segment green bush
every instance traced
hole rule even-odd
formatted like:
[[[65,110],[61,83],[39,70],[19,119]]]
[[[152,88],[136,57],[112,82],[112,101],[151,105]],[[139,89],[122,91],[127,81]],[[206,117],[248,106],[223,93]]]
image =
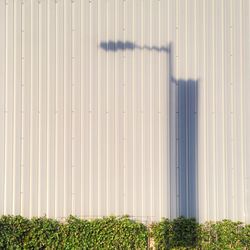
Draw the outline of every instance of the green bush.
[[[228,220],[224,220],[219,222],[215,223],[208,222],[202,225],[200,240],[200,244],[202,249],[244,249],[245,243],[244,245],[243,238],[243,231],[244,227],[242,223],[238,222],[233,222]]]
[[[151,228],[151,236],[154,240],[154,244],[156,249],[200,249],[204,250],[237,249],[250,249],[250,225],[244,225],[240,222],[233,222],[229,220],[225,220],[217,222],[207,222],[203,224],[198,225],[194,219],[188,219],[181,217],[172,221],[165,219],[158,223],[153,224]]]
[[[243,229],[242,227],[240,239],[242,244],[246,249],[250,249],[250,225],[246,225]]]
[[[171,221],[167,219],[163,219],[161,222],[153,224],[151,230],[151,235],[154,239],[154,244],[156,249],[189,249],[196,248],[198,245],[199,230],[199,226],[197,222],[192,218],[188,218],[180,217]]]
[[[21,216],[4,216],[0,217],[0,249],[23,249],[23,245],[24,239],[28,234],[31,228],[31,225],[30,220],[26,219]]]
[[[97,219],[90,221],[78,219],[78,218],[71,216],[67,221],[63,229],[63,243],[62,248],[65,249],[129,249],[147,249],[147,239],[148,235],[146,226],[140,223],[134,221],[126,217],[116,218],[118,217],[106,217],[101,219]]]
[[[30,224],[30,228],[28,234],[27,233],[24,239],[23,244],[23,245],[25,249],[44,249],[48,248],[51,249],[55,249],[59,247],[62,240],[62,235],[61,230],[62,232],[62,226],[59,222],[55,220],[43,217],[41,218],[32,218],[29,223]]]
[[[71,216],[67,219],[66,223],[61,223],[55,220],[46,218],[45,217],[39,218],[26,219],[20,216],[2,216],[0,219],[0,249],[147,249],[148,234],[147,227],[141,223],[132,220],[127,217],[105,217],[101,219],[97,219],[90,221],[84,220]]]
[[[151,232],[150,236],[154,239],[154,245],[156,249],[170,249],[172,246],[172,240],[173,236],[172,227],[172,222],[168,219],[163,219],[161,222],[152,224],[151,228]]]
[[[166,219],[148,226],[125,217],[105,217],[100,219],[86,220],[71,216],[63,223],[53,219],[49,219],[44,217],[38,218],[27,219],[20,216],[2,216],[0,219],[0,249],[100,249],[148,249],[154,245],[154,249],[198,249],[203,250],[234,249],[243,250],[250,249],[250,225],[245,225],[239,222],[234,222],[227,220],[216,222],[207,222],[203,224],[199,224],[193,219],[181,217],[173,220]],[[150,236],[150,241],[147,240]],[[150,247],[147,243],[150,242]]]
[[[194,218],[189,218],[179,217],[181,218],[174,219],[172,223],[173,231],[173,243],[174,247],[185,247],[189,248],[189,249],[197,246],[197,242],[199,233],[199,226],[197,222],[196,222]]]
[[[86,220],[82,220],[72,216],[70,216],[62,229],[63,240],[62,241],[62,245],[64,249],[73,249],[71,248],[80,249],[78,248],[86,249],[90,248],[90,244],[88,241],[91,234],[91,222],[90,222]]]

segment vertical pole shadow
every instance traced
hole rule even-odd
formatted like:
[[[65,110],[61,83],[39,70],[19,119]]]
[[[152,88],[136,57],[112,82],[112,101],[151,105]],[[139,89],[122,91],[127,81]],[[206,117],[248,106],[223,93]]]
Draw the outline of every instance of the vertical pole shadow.
[[[174,247],[182,247],[186,249],[192,248],[196,248],[198,243],[198,224],[194,221],[198,219],[198,166],[197,168],[198,150],[198,85],[199,81],[192,79],[175,79],[173,69],[173,62],[172,47],[169,43],[168,60],[168,66],[169,76],[168,80],[169,102],[169,125],[170,141],[169,140],[170,149],[170,215],[173,220],[173,236],[178,244]],[[187,221],[184,217],[175,218],[179,216],[192,217]]]
[[[198,127],[197,126],[197,95],[198,81],[190,79],[188,80],[183,80],[181,79],[177,81],[178,91],[178,97],[177,125],[177,134],[178,138],[177,143],[177,161],[179,164],[179,177],[178,175],[179,183],[179,215],[187,217],[197,217],[197,158]]]
[[[106,51],[116,52],[120,50],[149,50],[166,53],[168,78],[166,79],[168,100],[165,101],[169,103],[169,130],[170,138],[164,138],[169,140],[170,152],[170,166],[168,166],[170,171],[170,182],[168,186],[170,187],[170,204],[167,204],[170,210],[170,216],[172,219],[179,216],[191,217],[198,218],[197,183],[197,172],[198,128],[197,124],[198,118],[198,80],[192,79],[175,79],[173,71],[173,59],[171,42],[168,46],[150,46],[146,45],[142,46],[136,44],[129,41],[102,41],[99,45],[100,48]]]
[[[173,57],[172,46],[170,42],[169,46],[168,55],[169,89],[168,87],[169,92],[170,108],[169,112],[170,154],[170,185],[171,189],[170,200],[170,209],[171,219],[180,216],[198,218],[198,193],[197,189],[198,177],[197,171],[198,129],[198,85],[199,81],[195,79],[177,79],[174,77],[173,66]]]

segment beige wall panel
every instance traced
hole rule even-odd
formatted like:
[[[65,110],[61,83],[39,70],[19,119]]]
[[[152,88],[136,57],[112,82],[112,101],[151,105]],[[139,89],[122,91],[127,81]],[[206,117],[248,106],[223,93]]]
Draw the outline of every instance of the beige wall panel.
[[[22,35],[22,26],[21,5],[21,1],[15,1],[14,4],[14,11],[15,15],[14,20],[14,102],[14,109],[13,134],[14,138],[13,143],[13,202],[12,204],[14,213],[20,213],[21,209],[20,204],[21,206],[21,139],[20,141],[21,136],[22,128],[21,130],[22,114],[22,69],[21,65],[22,65],[21,61],[22,49],[21,39]]]
[[[39,153],[38,155],[39,149],[39,104],[39,73],[38,75],[39,67],[39,53],[38,55],[39,49],[39,9],[38,11],[39,6],[37,1],[32,1],[31,4],[31,65],[31,91],[30,96],[31,100],[30,105],[30,167],[31,165],[30,172],[31,177],[30,182],[30,201],[31,207],[30,214],[37,216],[38,214],[38,181]]]
[[[250,105],[249,101],[248,94],[250,90],[250,86],[248,83],[250,79],[249,65],[250,61],[250,50],[249,46],[250,38],[250,26],[249,28],[250,15],[247,13],[250,9],[250,5],[248,1],[243,1],[243,5],[242,9],[243,11],[243,23],[242,21],[243,28],[242,40],[243,42],[242,48],[243,47],[242,53],[243,63],[243,82],[242,80],[243,88],[243,106],[244,136],[243,150],[244,154],[243,156],[244,166],[244,174],[243,179],[245,191],[245,198],[244,196],[245,204],[244,208],[245,212],[245,220],[248,221],[250,220],[250,211],[249,207],[250,199],[250,171],[248,167],[249,165],[249,158],[248,156],[250,148],[249,140],[250,140],[249,128],[250,124],[250,112],[249,105]]]
[[[233,55],[235,56],[235,60],[233,60],[233,83],[235,95],[234,100],[235,117],[234,122],[235,146],[234,155],[234,159],[235,169],[234,173],[235,193],[234,198],[237,202],[234,209],[234,218],[238,219],[236,215],[240,215],[240,220],[244,220],[244,209],[245,205],[244,194],[244,183],[242,179],[244,175],[243,160],[243,109],[242,111],[243,106],[242,77],[243,64],[242,61],[242,39],[242,2],[232,1],[233,18],[232,25],[235,28],[233,32],[232,41],[232,45]]]
[[[215,24],[214,45],[214,75],[215,73],[214,80],[216,84],[215,99],[215,136],[216,140],[215,147],[215,160],[216,164],[221,166],[215,168],[215,172],[217,180],[215,185],[217,190],[215,198],[216,200],[216,215],[218,219],[222,219],[225,217],[225,213],[224,209],[225,205],[225,198],[224,196],[225,190],[224,157],[224,149],[225,151],[224,137],[224,87],[223,83],[224,79],[224,71],[222,70],[224,63],[223,54],[224,56],[223,47],[224,49],[223,28],[223,19],[224,21],[223,8],[224,8],[223,1],[219,1],[219,2],[215,4],[215,17],[214,21],[216,25]]]
[[[197,166],[199,166],[197,171],[198,179],[197,181],[198,187],[202,187],[198,193],[198,197],[199,217],[202,218],[206,218],[207,214],[207,204],[206,200],[208,200],[206,189],[207,189],[206,166],[207,168],[206,149],[206,127],[205,116],[206,112],[204,103],[205,97],[204,78],[206,77],[205,72],[206,72],[205,67],[205,42],[206,44],[205,36],[206,32],[205,25],[205,6],[204,1],[197,1],[197,25],[197,49],[196,47],[197,55],[197,80],[199,80],[199,84],[197,88],[198,92],[198,97],[197,95],[198,103],[198,109],[197,107],[198,112],[198,138],[197,137],[198,145],[198,151],[199,149],[198,155]],[[199,136],[200,134],[205,136]]]
[[[39,122],[39,151],[38,180],[38,215],[41,216],[48,213],[47,211],[48,199],[47,201],[48,185],[48,181],[47,177],[48,173],[48,151],[47,153],[48,143],[47,133],[48,125],[48,115],[47,111],[48,107],[48,63],[47,65],[48,59],[48,16],[47,1],[41,1],[39,9],[39,67]]]
[[[204,99],[200,101],[202,101],[205,107],[204,118],[206,125],[207,134],[206,135],[206,156],[207,166],[210,167],[206,169],[207,189],[207,197],[208,201],[207,212],[207,216],[211,217],[214,221],[215,217],[215,201],[214,197],[215,191],[215,154],[215,146],[214,123],[215,118],[214,105],[214,55],[215,57],[214,48],[214,1],[206,1],[205,2],[205,64],[205,72],[211,72],[210,74],[205,73],[205,79],[200,83],[204,85]]]
[[[199,221],[229,219],[249,222],[250,182],[250,172],[248,168],[249,135],[250,115],[249,111],[250,49],[249,1],[245,0],[150,0],[146,1],[140,0],[55,0],[0,0],[0,197],[0,214],[21,214],[28,217],[45,215],[56,218],[66,218],[70,213],[83,217],[96,217],[113,214],[120,215],[127,214],[144,221],[158,220],[162,217],[195,216]]]
[[[134,214],[134,209],[133,202],[129,201],[134,199],[134,177],[130,175],[132,174],[134,169],[134,135],[135,137],[134,130],[134,90],[135,84],[133,80],[134,74],[133,70],[134,68],[134,53],[128,52],[127,50],[126,54],[126,58],[125,75],[126,73],[125,87],[127,92],[126,99],[126,106],[127,110],[126,117],[127,115],[126,132],[125,130],[127,140],[125,145],[127,154],[126,168],[125,177],[125,191],[127,194],[125,206],[125,214]],[[125,27],[126,37],[128,41],[134,41],[134,16],[130,17],[126,14]],[[134,1],[127,1],[125,7],[126,13],[134,12]]]
[[[0,43],[0,52],[2,56],[0,58],[0,136],[1,140],[0,147],[0,169],[1,173],[0,178],[0,198],[1,200],[0,211],[2,215],[4,212],[4,201],[5,179],[5,141],[6,143],[5,134],[5,88],[6,82],[5,78],[6,50],[6,12],[5,1],[0,1],[0,32],[1,36]]]
[[[100,156],[99,158],[100,148],[99,139],[101,126],[100,121],[98,116],[98,112],[100,112],[100,94],[102,94],[100,91],[100,85],[99,70],[100,72],[99,63],[99,52],[98,48],[99,40],[99,27],[98,25],[100,21],[99,18],[100,18],[99,14],[101,10],[97,0],[95,0],[90,2],[91,8],[90,26],[91,32],[90,40],[91,54],[91,67],[90,72],[91,76],[90,87],[90,119],[91,123],[90,128],[90,162],[91,160],[90,169],[90,182],[91,180],[90,189],[90,215],[95,217],[99,215],[100,207]]]
[[[73,25],[72,21],[73,19],[73,15],[72,2],[64,1],[64,31],[63,29],[64,35],[63,43],[64,49],[64,85],[63,84],[64,90],[64,127],[64,154],[63,152],[64,160],[64,182],[63,186],[64,200],[64,206],[63,217],[67,216],[68,214],[72,213],[72,195],[74,198],[72,187],[72,178],[74,174],[76,169],[74,160],[72,156],[72,152],[75,139],[75,135],[72,130],[72,125],[74,125],[74,120],[75,110],[72,106],[72,96],[75,89],[74,84],[72,80],[72,74],[73,65],[75,62],[75,56],[73,53]]]
[[[100,208],[99,212],[102,214],[107,212],[107,201],[108,201],[106,196],[107,192],[107,187],[106,183],[107,179],[107,171],[108,165],[107,161],[108,145],[108,135],[107,131],[108,127],[107,121],[108,111],[107,102],[108,104],[108,98],[107,94],[108,90],[108,58],[107,60],[108,54],[103,49],[100,54],[100,62],[98,66],[100,81],[99,101],[98,120],[102,125],[100,128],[99,141],[98,143],[100,147],[99,161],[102,166],[99,173],[98,187],[98,191],[100,199]],[[101,1],[99,8],[103,11],[100,11],[99,16],[99,25],[100,30],[99,32],[100,36],[98,39],[101,37],[107,37],[109,25],[108,24],[108,1]]]
[[[178,77],[178,69],[177,65],[178,59],[178,2],[179,1],[169,0],[167,7],[167,19],[168,27],[167,25],[168,39],[164,43],[164,45],[168,46],[168,40],[171,41],[171,46],[172,56],[168,56],[168,54],[166,54],[167,59],[166,72],[168,80],[167,83],[169,86],[169,91],[166,97],[165,103],[169,103],[169,107],[166,111],[166,116],[169,116],[169,128],[166,128],[170,135],[169,141],[165,141],[169,146],[169,163],[169,168],[170,198],[170,217],[176,217],[179,212],[179,204],[178,200],[179,194],[179,190],[177,178],[176,178],[179,172],[179,163],[177,155],[178,151],[177,143],[178,139],[178,132],[177,128],[178,124],[178,113],[177,90],[177,85],[175,81],[172,81],[173,76]],[[177,107],[175,109],[171,107]],[[162,166],[164,167],[164,163]]]
[[[74,166],[72,172],[72,189],[72,213],[79,215],[81,215],[81,198],[82,194],[81,185],[81,175],[82,171],[81,158],[81,147],[82,149],[81,140],[81,91],[82,87],[81,82],[82,77],[81,66],[81,53],[82,49],[81,26],[81,22],[82,18],[81,13],[81,8],[82,4],[81,0],[79,0],[74,2],[72,6],[72,18],[73,16],[72,25],[72,56],[74,59],[72,62],[72,138],[74,138],[72,142],[72,166]]]
[[[90,119],[91,114],[90,109],[90,80],[91,82],[90,69],[91,69],[90,62],[91,49],[90,24],[89,20],[91,16],[90,9],[90,3],[86,1],[81,1],[81,43],[82,47],[81,52],[81,70],[82,74],[81,81],[81,215],[86,216],[90,215],[90,194],[89,189],[91,181],[90,180],[90,144],[90,124],[91,126]]]
[[[56,2],[56,37],[55,35],[56,43],[56,67],[55,94],[56,108],[55,131],[56,129],[55,138],[55,202],[55,216],[59,218],[64,216],[64,198],[65,173],[65,162],[64,145],[66,141],[64,135],[65,126],[64,119],[65,118],[64,111],[65,110],[64,105],[65,101],[64,90],[65,92],[64,85],[66,84],[65,73],[65,62],[66,64],[64,47],[65,45],[65,39],[64,35],[65,29],[65,24],[64,19],[66,19],[65,12],[65,5],[64,1],[60,0]]]
[[[134,190],[137,190],[134,193],[134,216],[140,216],[142,212],[142,184],[143,186],[142,178],[143,174],[142,167],[142,153],[143,149],[142,142],[142,137],[144,130],[142,123],[142,112],[143,106],[142,108],[143,100],[143,86],[142,84],[143,80],[142,75],[143,77],[143,66],[142,62],[143,54],[140,50],[134,50],[134,77],[135,91],[134,95],[135,115],[135,121],[134,125],[135,135],[134,143],[135,147],[134,156],[134,167],[133,176]],[[144,43],[143,38],[143,16],[144,10],[142,1],[134,1],[134,27],[135,31],[134,42],[140,46],[143,46]],[[146,193],[148,194],[148,199],[150,199],[150,193]],[[148,82],[148,76],[146,80]],[[149,206],[146,208],[150,208],[150,204]]]
[[[14,97],[14,73],[13,75],[14,69],[14,18],[13,20],[14,5],[12,1],[6,3],[6,78],[5,101],[5,119],[6,117],[5,124],[6,127],[5,132],[6,139],[5,148],[5,190],[4,194],[5,198],[5,213],[12,213],[13,191],[13,139],[14,141],[13,132],[13,127],[14,107],[13,103]]]
[[[56,153],[55,149],[56,141],[56,96],[56,2],[52,1],[48,1],[48,46],[48,59],[47,61],[48,65],[47,69],[48,69],[47,77],[48,81],[47,85],[48,89],[47,115],[48,119],[47,136],[47,156],[48,154],[47,167],[48,171],[47,172],[47,215],[53,217],[55,216],[55,175]]]
[[[169,99],[170,93],[169,79],[168,64],[168,57],[166,52],[162,51],[159,55],[159,98],[158,102],[159,114],[159,163],[159,180],[158,184],[160,200],[159,203],[159,214],[165,216],[170,217],[170,183],[170,168],[167,168],[163,165],[170,165],[170,137],[169,126],[170,122],[169,115],[170,103]],[[159,4],[159,17],[159,46],[167,46],[166,40],[167,42],[169,39],[168,18],[168,7],[169,1],[161,1]],[[163,125],[165,121],[166,125]]]
[[[23,172],[22,179],[22,195],[21,206],[22,210],[21,213],[25,216],[31,216],[30,208],[31,206],[30,199],[32,190],[30,188],[30,182],[31,178],[30,171],[31,166],[30,161],[30,152],[31,148],[30,141],[30,130],[31,130],[30,126],[31,120],[30,122],[31,94],[31,73],[32,69],[31,62],[31,1],[25,1],[25,4],[23,4],[22,15],[24,16],[23,21],[24,22],[23,29],[23,40],[24,52],[22,56],[23,90],[22,96],[23,98],[23,113],[22,126],[23,130],[22,137],[22,171]]]
[[[116,73],[115,75],[116,59],[114,53],[108,53],[107,56],[107,90],[106,88],[107,94],[107,109],[108,113],[107,118],[107,140],[106,144],[108,149],[107,154],[107,181],[106,185],[107,191],[106,197],[107,201],[107,214],[115,214],[116,210],[116,179],[115,181],[116,175],[115,155],[116,149],[115,138],[115,130],[116,126],[115,119],[115,113],[116,107],[115,103],[116,97],[115,93],[116,89]],[[107,17],[108,29],[106,35],[107,39],[116,40],[116,20],[117,16],[115,0],[111,0],[113,1],[108,1],[108,7],[107,5],[108,12]]]

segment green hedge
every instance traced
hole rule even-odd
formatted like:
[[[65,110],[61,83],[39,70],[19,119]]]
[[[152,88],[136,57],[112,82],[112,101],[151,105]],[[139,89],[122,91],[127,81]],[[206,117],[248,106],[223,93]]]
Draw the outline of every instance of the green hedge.
[[[165,219],[158,223],[153,224],[151,227],[151,233],[150,231],[151,236],[154,240],[154,245],[156,249],[196,249],[198,245],[198,241],[200,234],[200,227],[198,223],[196,223],[195,219],[189,219],[182,217],[177,218],[172,221]]]
[[[97,219],[89,221],[70,216],[66,222],[67,223],[60,223],[56,220],[44,218],[34,218],[30,220],[24,218],[20,216],[2,216],[0,219],[0,249],[146,249],[147,247],[148,236],[147,227],[141,223],[133,221],[127,217],[106,217],[101,219]]]
[[[189,219],[182,217],[172,220],[164,219],[160,222],[152,224],[148,226],[125,217],[105,217],[100,219],[88,220],[84,220],[71,216],[63,223],[53,219],[49,219],[44,217],[28,219],[20,216],[2,216],[0,219],[0,249],[149,249],[153,244],[155,249],[200,249],[204,250],[231,249],[250,249],[250,225],[244,225],[243,223],[226,220],[214,223],[210,222],[199,224],[193,219]]]
[[[250,225],[244,225],[240,222],[234,222],[227,220],[216,222],[209,222],[202,224],[196,223],[194,219],[189,219],[181,217],[172,221],[165,219],[158,223],[153,224],[151,227],[151,236],[154,240],[155,249],[194,249],[209,250],[232,249],[250,249]]]
[[[147,249],[147,244],[148,238],[147,227],[141,223],[136,222],[132,220],[127,217],[115,218],[117,217],[108,217],[100,219],[96,219],[91,221],[83,220],[70,216],[62,230],[63,234],[62,248],[65,249]]]

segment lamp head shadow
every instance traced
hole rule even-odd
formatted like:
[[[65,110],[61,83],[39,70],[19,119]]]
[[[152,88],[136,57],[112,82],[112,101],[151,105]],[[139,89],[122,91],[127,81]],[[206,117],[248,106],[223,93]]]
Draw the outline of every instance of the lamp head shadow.
[[[171,44],[168,46],[148,46],[146,45],[142,46],[132,42],[128,41],[119,41],[121,40],[116,41],[108,40],[110,41],[101,42],[99,47],[106,51],[117,52],[117,51],[132,50],[138,49],[139,50],[150,50],[154,51],[163,52],[169,53],[171,49]]]

